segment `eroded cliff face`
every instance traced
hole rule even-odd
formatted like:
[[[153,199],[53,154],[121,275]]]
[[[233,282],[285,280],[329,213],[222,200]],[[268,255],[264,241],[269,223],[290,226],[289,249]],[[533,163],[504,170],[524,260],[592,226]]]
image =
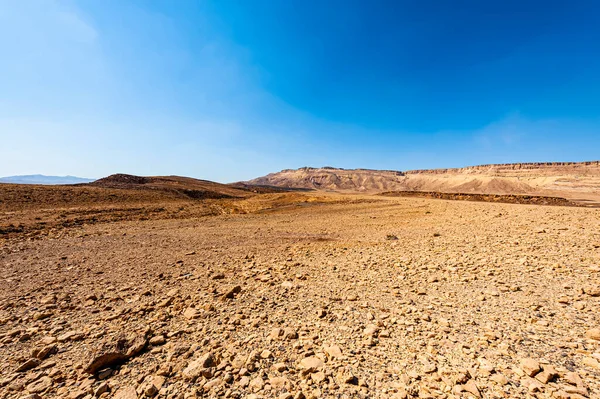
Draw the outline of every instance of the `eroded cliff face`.
[[[402,172],[394,171],[384,171],[361,169],[340,169],[328,167],[320,168],[315,168],[306,167],[295,170],[288,169],[249,181],[248,184],[273,186],[292,188],[301,188],[336,191],[356,191],[360,192],[375,191],[397,190],[401,188],[404,175]]]
[[[420,170],[412,170],[404,172],[406,175],[415,174],[434,174],[438,175],[449,174],[491,174],[495,175],[508,174],[537,174],[545,176],[550,175],[571,174],[600,175],[600,161],[590,161],[588,162],[550,162],[528,163],[500,164],[493,164],[473,166],[461,168],[434,169]]]

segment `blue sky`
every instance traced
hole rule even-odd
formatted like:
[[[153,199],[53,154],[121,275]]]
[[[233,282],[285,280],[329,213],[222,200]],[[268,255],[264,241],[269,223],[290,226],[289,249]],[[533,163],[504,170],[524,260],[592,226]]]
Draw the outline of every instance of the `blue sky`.
[[[242,1],[0,0],[0,176],[35,173],[97,177],[119,172],[146,175],[184,175],[225,182],[247,179],[285,168],[323,165],[404,170],[408,169],[465,166],[482,163],[599,160],[600,156],[600,3],[594,1],[466,1],[246,0]]]

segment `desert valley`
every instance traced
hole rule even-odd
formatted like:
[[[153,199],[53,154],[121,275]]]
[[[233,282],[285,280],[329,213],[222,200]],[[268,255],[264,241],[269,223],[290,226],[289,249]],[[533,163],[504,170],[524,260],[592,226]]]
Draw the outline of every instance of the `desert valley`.
[[[0,398],[256,398],[574,398],[598,398],[600,394],[600,224],[597,206],[600,200],[600,163],[591,163],[496,165],[461,169],[405,172],[306,168],[287,170],[243,183],[227,185],[188,178],[115,175],[91,183],[62,186],[0,184]]]

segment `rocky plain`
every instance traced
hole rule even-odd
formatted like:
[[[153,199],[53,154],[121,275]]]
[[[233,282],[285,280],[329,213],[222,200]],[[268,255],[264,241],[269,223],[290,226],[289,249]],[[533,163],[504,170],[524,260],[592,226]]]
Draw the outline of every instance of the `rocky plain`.
[[[398,398],[600,398],[600,217],[596,208],[509,204],[330,193],[284,193],[250,194],[242,198],[200,199],[130,195],[134,200],[97,201],[74,209],[58,199],[61,188],[51,188],[53,201],[42,200],[25,207],[10,205],[22,195],[2,190],[0,250],[0,398],[134,399],[139,398]],[[107,190],[107,199],[129,193]],[[33,198],[45,189],[26,194]]]

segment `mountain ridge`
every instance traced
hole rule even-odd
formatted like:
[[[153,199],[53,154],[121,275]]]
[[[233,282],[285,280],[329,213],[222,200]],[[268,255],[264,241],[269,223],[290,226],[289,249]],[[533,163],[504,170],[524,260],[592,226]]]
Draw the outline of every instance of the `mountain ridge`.
[[[258,185],[339,192],[351,192],[374,193],[389,191],[412,191],[454,193],[495,194],[501,195],[510,194],[556,196],[569,198],[600,199],[600,161],[586,161],[584,162],[541,162],[479,165],[460,168],[430,169],[401,171],[362,169],[346,169],[327,166],[322,168],[304,167],[297,169],[286,169],[244,182],[249,185]]]
[[[96,179],[84,178],[69,175],[63,176],[53,176],[38,174],[34,174],[32,175],[20,175],[0,177],[0,183],[15,184],[29,184],[52,185],[77,184],[93,182]]]

